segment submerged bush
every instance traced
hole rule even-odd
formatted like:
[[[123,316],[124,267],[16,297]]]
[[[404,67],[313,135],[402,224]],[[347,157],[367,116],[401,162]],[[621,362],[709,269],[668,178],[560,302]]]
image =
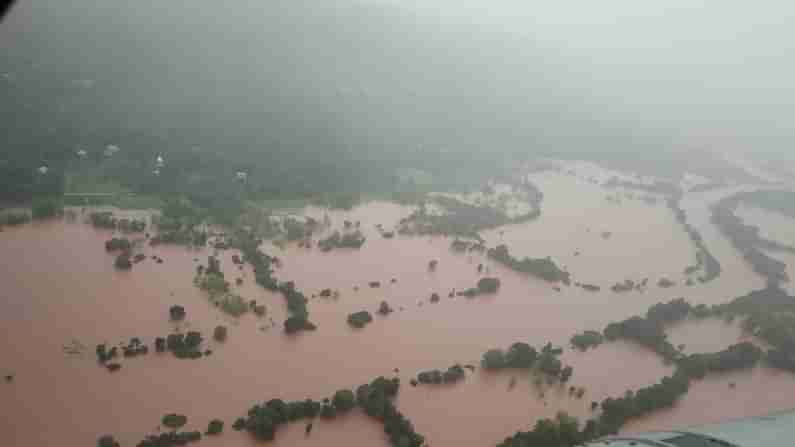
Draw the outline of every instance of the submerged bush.
[[[171,413],[173,414],[168,414],[163,417],[161,421],[162,425],[172,429],[179,429],[187,423],[187,417],[183,415],[177,414]]]

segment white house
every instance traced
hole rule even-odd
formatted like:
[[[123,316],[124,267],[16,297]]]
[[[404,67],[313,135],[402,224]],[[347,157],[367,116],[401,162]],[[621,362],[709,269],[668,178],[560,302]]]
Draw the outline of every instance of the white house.
[[[80,158],[86,158],[88,154],[87,151],[83,150],[84,149],[80,149],[76,151],[76,155]]]
[[[119,147],[115,145],[107,145],[104,151],[104,156],[109,157],[120,151]]]
[[[37,170],[40,174],[45,175],[48,173],[49,169],[46,165],[41,165]]]
[[[238,171],[237,170],[236,175],[237,180],[242,181],[246,181],[247,179],[247,173],[243,171]]]
[[[159,154],[156,159],[156,166],[158,169],[164,167],[165,163],[163,158],[162,155]]]

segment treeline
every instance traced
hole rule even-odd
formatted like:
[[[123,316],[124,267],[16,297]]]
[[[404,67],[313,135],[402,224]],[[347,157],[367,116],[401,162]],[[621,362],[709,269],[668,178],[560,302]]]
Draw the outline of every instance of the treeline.
[[[214,256],[208,256],[208,265],[206,268],[202,265],[197,266],[197,273],[193,283],[203,290],[207,292],[212,303],[223,311],[233,316],[238,317],[246,313],[250,310],[254,310],[257,315],[264,315],[266,308],[262,305],[257,304],[256,300],[252,300],[248,302],[242,297],[230,291],[230,283],[226,281],[225,276],[220,267],[220,261]],[[240,262],[239,258],[236,254],[233,258],[234,261]],[[238,284],[242,284],[242,279],[238,278]]]
[[[569,286],[571,281],[569,273],[559,268],[549,257],[535,259],[527,257],[520,260],[511,256],[507,246],[503,244],[488,250],[488,256],[498,262],[510,268],[515,271],[530,274],[551,282],[561,282]]]
[[[365,241],[365,236],[358,230],[342,233],[335,231],[325,239],[318,241],[318,245],[322,251],[327,252],[337,248],[347,248],[358,249],[362,247]]]
[[[478,280],[476,287],[468,288],[462,291],[456,292],[456,296],[463,296],[468,298],[472,298],[480,295],[489,294],[493,294],[497,292],[501,284],[500,280],[497,278],[489,277],[485,277]],[[431,302],[438,302],[438,295],[432,296]]]
[[[259,248],[261,242],[248,232],[240,230],[236,233],[233,239],[233,245],[242,252],[244,262],[250,263],[253,268],[257,284],[271,291],[280,291],[285,298],[290,316],[284,321],[284,330],[288,333],[294,333],[305,330],[315,330],[316,326],[309,320],[309,313],[307,307],[307,299],[300,291],[296,290],[294,282],[290,281],[280,282],[272,276],[272,268],[273,258],[262,252]]]
[[[724,199],[713,206],[711,220],[730,241],[735,248],[741,253],[746,261],[750,263],[754,271],[767,279],[768,283],[775,284],[789,280],[786,264],[767,255],[760,247],[764,246],[764,239],[760,237],[758,227],[747,225],[734,213],[739,203],[749,199],[748,193],[740,193]]]
[[[165,244],[173,244],[203,247],[207,244],[208,236],[206,232],[200,229],[202,224],[210,215],[209,211],[186,199],[169,199],[164,201],[161,215],[154,220],[159,231],[150,241],[150,245]]]
[[[609,323],[603,332],[604,339],[611,340],[622,338],[634,341],[653,350],[668,361],[674,362],[681,367],[696,370],[720,370],[724,364],[733,369],[731,356],[755,358],[754,362],[763,357],[771,366],[795,372],[795,298],[776,286],[770,286],[735,299],[728,303],[709,307],[702,304],[693,306],[681,298],[652,306],[644,317],[635,316],[620,322]],[[685,356],[666,339],[665,326],[689,317],[700,318],[714,317],[730,320],[739,317],[745,318],[742,323],[744,329],[768,343],[771,347],[766,353],[752,349],[752,345],[740,344],[737,351],[727,352],[719,356],[712,354],[698,354]],[[600,341],[599,333],[591,330],[585,333],[576,335],[570,340],[572,344],[582,349],[597,345]]]
[[[309,420],[306,430],[307,434],[311,432],[312,420],[318,416],[324,419],[334,419],[339,413],[346,413],[358,407],[371,417],[381,422],[392,446],[399,447],[421,447],[424,443],[424,437],[416,433],[410,421],[398,411],[393,402],[399,391],[400,382],[398,378],[387,379],[383,377],[379,377],[368,384],[361,385],[354,391],[347,389],[339,390],[332,397],[319,401],[308,400],[286,402],[280,399],[273,399],[261,404],[255,405],[248,411],[247,415],[236,420],[233,426],[234,430],[245,430],[258,440],[263,441],[273,440],[279,427],[289,423],[304,420]]]
[[[542,348],[540,353],[527,343],[517,342],[509,347],[507,351],[496,349],[489,350],[482,355],[481,366],[487,370],[497,370],[509,368],[518,369],[535,369],[553,378],[557,378],[563,383],[567,382],[573,374],[573,369],[570,365],[564,367],[558,357],[562,353],[562,349],[553,347],[550,342]]]
[[[180,446],[200,441],[202,437],[201,431],[178,431],[187,424],[188,419],[185,415],[171,413],[166,415],[161,418],[161,425],[170,430],[160,433],[146,436],[143,440],[136,444],[137,447],[165,447]],[[224,422],[218,419],[213,419],[209,423],[204,435],[213,436],[221,434],[224,426]],[[119,445],[111,435],[105,435],[98,440],[98,447],[119,447]]]
[[[132,232],[143,232],[146,228],[146,223],[144,220],[123,218],[117,219],[110,210],[105,212],[93,212],[89,215],[89,219],[92,225],[96,228],[115,230],[117,229],[123,232],[129,233]]]
[[[443,371],[437,369],[419,372],[417,378],[412,380],[411,383],[414,387],[418,384],[450,384],[458,382],[464,379],[466,375],[464,367],[458,364],[456,364]]]
[[[604,338],[608,340],[613,340],[621,338],[634,341],[653,350],[667,361],[674,361],[681,358],[681,353],[668,341],[664,326],[682,320],[692,314],[702,318],[710,315],[710,311],[705,305],[700,305],[694,308],[682,298],[667,302],[655,304],[647,312],[645,317],[635,316],[625,320],[608,324],[603,332]]]
[[[769,365],[777,368],[795,372],[795,298],[779,287],[770,286],[766,288],[752,292],[745,296],[739,297],[732,301],[715,307],[714,312],[719,315],[732,316],[746,316],[742,326],[748,331],[768,343],[771,347],[767,352],[765,358]]]
[[[701,269],[704,271],[704,275],[698,278],[699,282],[706,283],[715,279],[720,276],[722,269],[720,263],[708,249],[705,244],[701,235],[687,220],[686,212],[680,206],[682,195],[681,191],[677,191],[677,193],[667,198],[666,203],[668,207],[674,214],[675,219],[683,226],[691,241],[696,246],[696,264],[685,269],[684,274],[689,275]]]
[[[511,218],[501,211],[491,207],[471,205],[451,197],[445,196],[433,196],[421,204],[416,211],[399,222],[398,233],[403,234],[428,235],[452,235],[481,240],[478,233],[483,230],[501,226],[529,221],[540,217],[541,212],[539,207],[534,207],[531,211],[524,215]],[[428,204],[441,208],[443,213],[433,213],[428,211]]]
[[[211,355],[212,351],[202,347],[204,339],[199,331],[190,331],[184,334],[180,333],[174,333],[164,337],[155,337],[154,348],[157,353],[171,352],[176,357],[182,359],[196,359]],[[146,355],[150,352],[149,346],[137,337],[132,337],[126,345],[114,346],[103,343],[96,345],[95,352],[98,364],[111,372],[115,372],[122,368],[118,361],[120,357],[128,359]],[[216,330],[216,341],[225,341],[226,329],[220,326]],[[223,328],[222,338],[218,336],[219,328]]]
[[[605,187],[611,188],[620,187],[639,190],[665,196],[666,205],[673,213],[675,218],[683,227],[697,251],[696,264],[685,269],[685,274],[689,275],[701,269],[705,270],[704,275],[698,278],[699,282],[704,283],[711,281],[718,277],[721,272],[721,267],[719,262],[707,248],[700,233],[687,220],[686,212],[680,206],[683,193],[679,186],[670,182],[658,181],[648,184],[633,182],[619,181],[615,176],[605,182]]]
[[[600,405],[602,411],[598,417],[588,420],[581,430],[577,418],[560,415],[555,419],[543,419],[538,421],[532,430],[524,432],[520,431],[498,444],[498,447],[524,447],[538,445],[547,445],[559,447],[570,447],[594,440],[604,436],[617,434],[628,421],[659,410],[672,407],[678,399],[685,395],[689,390],[691,380],[703,378],[710,371],[727,371],[753,367],[762,356],[761,350],[750,343],[744,342],[717,353],[689,357],[677,364],[677,369],[672,376],[663,378],[660,382],[634,391],[629,391],[621,398],[608,398],[602,401]]]
[[[33,199],[30,208],[30,212],[24,211],[10,211],[0,214],[0,225],[5,225],[14,226],[24,224],[34,220],[46,219],[63,215],[63,202],[58,197],[52,196],[44,196]]]

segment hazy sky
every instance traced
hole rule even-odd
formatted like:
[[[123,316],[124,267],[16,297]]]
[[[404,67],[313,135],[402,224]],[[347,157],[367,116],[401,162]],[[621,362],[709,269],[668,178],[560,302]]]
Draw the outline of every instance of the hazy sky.
[[[795,74],[792,52],[795,48],[795,2],[771,0],[758,2],[728,0],[668,0],[664,1],[610,0],[597,2],[520,0],[364,0],[398,5],[444,22],[459,21],[474,23],[524,36],[559,57],[558,63],[574,75],[578,82],[612,112],[666,122],[682,131],[705,135],[722,133],[759,138],[792,135],[792,118],[795,114],[795,90],[792,85]]]
[[[607,0],[603,1],[475,0],[241,0],[226,2],[221,9],[204,0],[141,1],[130,3],[117,0],[28,0],[24,6],[31,17],[51,11],[56,25],[16,23],[17,28],[44,36],[82,14],[78,36],[84,39],[73,49],[87,54],[102,51],[123,58],[113,46],[121,43],[147,56],[159,56],[173,83],[204,79],[203,92],[239,102],[251,101],[252,93],[276,78],[310,94],[362,92],[374,101],[355,120],[370,118],[376,105],[388,121],[363,123],[372,130],[398,122],[389,115],[412,117],[406,90],[426,97],[444,89],[444,101],[425,102],[421,109],[457,112],[465,109],[477,115],[479,101],[486,105],[482,117],[502,120],[491,128],[529,121],[526,111],[511,113],[526,104],[549,102],[568,113],[613,123],[618,132],[665,134],[676,140],[731,149],[788,151],[795,139],[795,89],[791,88],[795,73],[795,2],[772,0],[757,2],[737,0]],[[118,35],[92,36],[93,24],[110,18],[124,26]],[[451,100],[456,82],[470,99],[466,102]],[[175,91],[172,85],[154,80],[143,87]],[[337,103],[328,104],[329,114],[344,117],[345,110]],[[484,34],[472,37],[461,24],[478,26]],[[413,15],[419,23],[416,34],[406,17]],[[367,14],[355,7],[358,2],[369,5]],[[86,41],[97,48],[85,51]],[[5,33],[6,44],[15,37]],[[390,21],[401,23],[389,30]]]

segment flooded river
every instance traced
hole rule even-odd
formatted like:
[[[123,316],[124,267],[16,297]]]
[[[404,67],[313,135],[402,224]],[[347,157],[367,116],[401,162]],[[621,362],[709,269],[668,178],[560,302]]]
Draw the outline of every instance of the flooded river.
[[[281,328],[286,312],[283,296],[258,288],[249,267],[237,271],[231,260],[234,250],[223,251],[220,258],[228,280],[243,279],[234,292],[268,306],[264,318],[249,313],[238,319],[223,315],[192,282],[197,265],[212,252],[172,246],[143,247],[144,254],[162,257],[162,265],[148,258],[128,272],[116,271],[102,244],[114,233],[79,222],[54,221],[4,229],[0,236],[2,298],[0,320],[6,335],[0,339],[0,373],[15,377],[0,387],[0,428],[10,446],[45,445],[93,445],[100,434],[111,433],[127,446],[156,431],[161,415],[173,412],[188,415],[188,429],[204,430],[209,419],[222,418],[228,425],[222,437],[201,441],[205,445],[244,446],[256,444],[247,434],[231,431],[231,423],[254,403],[276,397],[286,399],[323,398],[344,387],[353,387],[379,375],[397,375],[404,381],[397,404],[432,445],[493,445],[519,429],[528,429],[537,418],[565,411],[585,419],[591,414],[589,403],[655,382],[673,370],[652,353],[631,343],[611,343],[583,353],[566,349],[562,360],[575,368],[571,385],[587,389],[580,400],[558,385],[538,385],[527,372],[470,372],[463,384],[411,387],[407,382],[421,370],[450,367],[453,363],[477,364],[483,351],[522,340],[539,347],[548,341],[565,347],[572,334],[645,312],[650,305],[682,296],[694,303],[721,303],[762,285],[760,280],[709,223],[706,196],[684,201],[688,215],[724,268],[722,276],[706,286],[661,288],[651,285],[645,292],[611,293],[608,285],[623,279],[681,279],[682,269],[694,260],[694,248],[665,205],[629,200],[618,206],[604,201],[610,192],[568,176],[540,172],[534,179],[546,194],[540,220],[484,233],[489,246],[506,242],[516,256],[551,257],[567,267],[575,279],[604,286],[598,294],[570,286],[557,292],[548,283],[507,270],[477,255],[451,252],[447,237],[381,237],[375,225],[391,228],[413,208],[375,201],[346,212],[307,207],[303,213],[322,219],[327,213],[335,229],[345,220],[360,221],[368,242],[359,250],[336,250],[326,253],[289,244],[283,250],[267,243],[262,248],[283,260],[275,275],[281,280],[294,280],[308,298],[327,287],[340,292],[337,298],[311,298],[308,307],[317,332],[287,337]],[[762,369],[703,380],[673,409],[632,424],[631,431],[710,422],[725,416],[752,415],[795,405],[795,377]],[[219,323],[230,327],[226,343],[207,342],[214,355],[197,360],[180,360],[163,353],[122,360],[122,370],[112,374],[97,365],[93,347],[100,342],[116,344],[137,336],[151,346],[154,338],[178,330],[199,330],[208,338]],[[379,424],[355,412],[331,422],[319,422],[307,438],[300,423],[278,432],[276,445],[380,445],[386,441]],[[671,329],[671,341],[687,345],[687,352],[722,349],[744,337],[737,326],[714,321],[701,324],[686,322]],[[503,283],[498,294],[473,298],[448,298],[448,292],[473,287],[481,276],[476,269],[480,263]],[[358,331],[347,326],[346,315],[359,309],[374,312],[383,299],[397,311]],[[181,323],[170,322],[168,308],[175,303],[185,307],[188,317]],[[439,304],[428,301],[434,291],[442,296]],[[428,261],[438,260],[437,270],[428,272]],[[381,281],[381,288],[368,288],[369,281]]]

